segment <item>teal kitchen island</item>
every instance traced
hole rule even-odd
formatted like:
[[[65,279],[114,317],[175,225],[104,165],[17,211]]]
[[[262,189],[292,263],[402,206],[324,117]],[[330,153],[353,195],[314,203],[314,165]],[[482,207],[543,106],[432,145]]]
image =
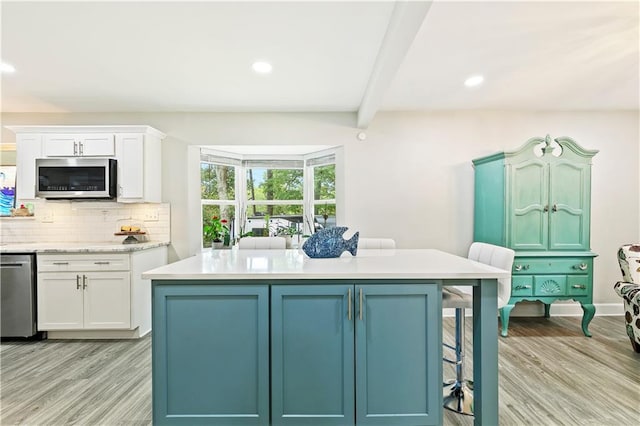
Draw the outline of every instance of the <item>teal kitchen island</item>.
[[[511,273],[441,251],[429,249],[390,250],[362,250],[354,257],[347,253],[332,259],[310,259],[300,250],[213,250],[143,273],[143,278],[152,279],[153,334],[152,338],[153,424],[198,425],[435,425],[442,424],[442,286],[473,285],[473,373],[475,385],[475,424],[498,424],[497,278],[506,278]]]

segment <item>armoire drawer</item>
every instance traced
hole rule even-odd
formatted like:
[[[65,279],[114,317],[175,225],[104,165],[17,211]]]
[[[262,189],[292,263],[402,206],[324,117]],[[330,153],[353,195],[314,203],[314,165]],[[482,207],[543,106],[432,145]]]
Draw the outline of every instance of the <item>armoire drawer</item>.
[[[592,263],[591,259],[579,258],[518,258],[514,261],[513,270],[513,274],[564,274],[587,273],[592,269]]]
[[[533,292],[533,276],[529,275],[523,276],[513,276],[512,281],[512,285],[511,296],[532,296]]]

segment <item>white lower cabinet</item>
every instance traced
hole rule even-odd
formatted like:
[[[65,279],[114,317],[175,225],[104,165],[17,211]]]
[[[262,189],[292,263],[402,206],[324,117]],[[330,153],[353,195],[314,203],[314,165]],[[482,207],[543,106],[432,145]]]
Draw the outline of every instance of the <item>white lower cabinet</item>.
[[[63,273],[50,272],[40,274],[38,278],[38,330],[100,329],[129,329],[131,325],[130,318],[130,279],[129,272],[93,272]]]
[[[37,287],[37,298],[38,330],[48,332],[49,338],[138,338],[149,332],[151,328],[151,300],[150,281],[140,278],[143,271],[167,264],[167,247],[163,246],[129,253],[61,253],[37,255],[38,274]]]

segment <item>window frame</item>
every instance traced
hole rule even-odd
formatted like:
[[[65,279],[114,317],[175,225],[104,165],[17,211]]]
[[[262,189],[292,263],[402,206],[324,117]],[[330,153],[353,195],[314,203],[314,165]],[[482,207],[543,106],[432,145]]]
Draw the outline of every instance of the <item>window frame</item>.
[[[329,149],[302,155],[243,155],[212,149],[206,146],[200,147],[199,169],[200,171],[203,163],[233,167],[235,180],[234,190],[235,198],[231,200],[203,199],[201,190],[199,195],[200,203],[199,216],[201,225],[203,222],[202,212],[205,205],[231,206],[235,207],[235,213],[233,227],[235,235],[231,238],[239,238],[248,218],[248,211],[252,205],[302,205],[303,234],[310,234],[314,232],[309,225],[315,221],[315,209],[317,205],[333,205],[337,214],[337,203],[336,198],[323,200],[315,200],[315,168],[321,166],[332,164],[337,168],[334,174],[336,192],[338,187],[336,148]],[[249,200],[247,192],[247,172],[248,168],[294,169],[303,169],[303,200]],[[205,249],[202,229],[200,225],[200,234],[199,239],[201,250]],[[202,184],[202,177],[200,174],[199,180],[201,189]],[[203,156],[207,156],[207,160],[203,160]],[[286,167],[288,162],[292,166]]]

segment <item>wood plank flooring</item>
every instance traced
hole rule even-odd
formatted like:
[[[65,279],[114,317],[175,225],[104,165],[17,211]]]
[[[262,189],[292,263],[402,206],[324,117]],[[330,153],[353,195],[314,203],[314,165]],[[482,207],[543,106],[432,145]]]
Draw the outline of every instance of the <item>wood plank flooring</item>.
[[[590,327],[594,337],[588,339],[582,335],[579,318],[570,317],[534,318],[511,318],[508,338],[499,338],[500,425],[581,425],[605,426],[640,425],[640,354],[634,353],[624,332],[623,317],[595,317]],[[151,392],[150,337],[133,341],[79,341],[3,342],[0,346],[0,425],[151,425]],[[444,425],[473,425],[473,418],[445,410]],[[453,343],[453,318],[444,318],[445,341]],[[467,345],[468,371],[471,375],[471,341]],[[445,364],[445,377],[453,377],[453,369]],[[467,323],[467,341],[471,338],[471,319]]]

